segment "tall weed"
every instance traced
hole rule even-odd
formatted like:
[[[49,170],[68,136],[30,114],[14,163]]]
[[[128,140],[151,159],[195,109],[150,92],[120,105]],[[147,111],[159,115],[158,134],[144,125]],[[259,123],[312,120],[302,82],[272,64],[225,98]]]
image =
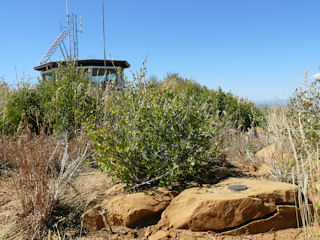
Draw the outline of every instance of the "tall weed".
[[[292,172],[295,168],[295,163],[294,156],[292,147],[290,141],[288,137],[288,131],[291,131],[289,126],[290,120],[287,116],[288,112],[288,107],[273,107],[268,110],[266,118],[267,118],[267,121],[265,133],[265,141],[273,146],[273,152],[269,154],[265,160],[266,164],[269,166],[268,170],[273,180],[278,181],[287,182],[291,183],[293,180],[293,174]]]
[[[319,228],[310,228],[308,227],[315,218],[319,225],[320,213],[320,200],[319,187],[320,167],[319,165],[320,159],[320,79],[316,78],[310,82],[305,81],[304,85],[297,89],[293,97],[290,99],[288,116],[290,120],[289,125],[289,135],[296,163],[296,167],[294,173],[295,178],[298,183],[300,188],[299,197],[299,204],[303,206],[301,214],[303,217],[303,224],[305,231],[305,237],[309,239],[319,239],[320,235],[320,231]],[[310,208],[307,200],[311,198],[313,202],[313,208]]]

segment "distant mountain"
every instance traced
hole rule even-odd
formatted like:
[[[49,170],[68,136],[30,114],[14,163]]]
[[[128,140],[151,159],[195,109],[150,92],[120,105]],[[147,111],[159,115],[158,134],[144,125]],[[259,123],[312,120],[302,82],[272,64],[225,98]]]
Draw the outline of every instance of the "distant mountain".
[[[287,99],[280,99],[282,100],[276,99],[272,99],[274,100],[266,100],[254,101],[254,103],[258,106],[270,107],[275,106],[279,107],[284,106],[286,106],[289,102],[291,100]]]

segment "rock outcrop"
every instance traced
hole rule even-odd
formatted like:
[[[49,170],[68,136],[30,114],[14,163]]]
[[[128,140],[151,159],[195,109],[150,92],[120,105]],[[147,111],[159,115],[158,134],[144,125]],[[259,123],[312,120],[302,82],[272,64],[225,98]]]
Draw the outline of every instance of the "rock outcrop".
[[[209,188],[192,188],[184,191],[172,200],[170,204],[163,213],[159,226],[165,226],[176,229],[188,229],[198,231],[203,231],[210,230],[216,232],[226,232],[233,235],[248,233],[255,233],[281,229],[291,227],[297,226],[296,215],[295,199],[297,195],[297,187],[289,184],[260,180],[231,178]],[[240,191],[235,191],[228,188],[235,185],[245,185],[247,189]]]
[[[258,176],[268,176],[273,175],[278,172],[280,166],[287,166],[285,167],[292,165],[292,161],[294,160],[294,156],[293,155],[290,151],[290,149],[285,149],[284,146],[278,146],[274,144],[272,144],[265,147],[256,153],[255,156],[256,159],[263,162],[263,163],[258,170],[257,173]]]
[[[160,188],[152,191],[129,194],[122,193],[123,186],[117,186],[109,190],[105,193],[108,198],[103,202],[88,210],[82,217],[84,225],[88,231],[96,231],[104,227],[117,226],[133,227],[146,226],[153,226],[146,232],[145,239],[166,239],[173,238],[173,235],[182,229],[194,231],[211,231],[220,234],[236,235],[261,233],[293,227],[297,227],[297,219],[300,219],[298,206],[296,208],[298,187],[294,185],[284,183],[253,179],[241,178],[230,178],[210,187],[192,188],[185,190],[175,197],[170,191]]]
[[[295,158],[294,157],[292,153],[287,149],[281,149],[281,147],[277,147],[274,143],[263,148],[255,154],[256,158],[264,161],[267,163],[271,161],[271,162],[275,160],[277,161],[281,161],[288,162]]]
[[[107,224],[115,226],[123,226],[130,227],[148,218],[157,216],[158,214],[160,219],[161,212],[167,207],[174,196],[171,192],[162,188],[157,189],[152,191],[126,194],[113,195],[114,191],[108,191],[110,197],[101,203],[85,212],[82,217],[84,225],[88,231],[96,231],[102,228]],[[112,189],[121,192],[121,185]]]

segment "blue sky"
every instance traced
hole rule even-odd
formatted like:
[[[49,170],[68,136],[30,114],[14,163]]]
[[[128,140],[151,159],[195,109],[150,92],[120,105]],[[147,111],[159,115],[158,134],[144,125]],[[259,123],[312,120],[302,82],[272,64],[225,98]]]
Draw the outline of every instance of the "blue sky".
[[[105,14],[107,55],[115,59],[127,60],[131,65],[131,70],[136,72],[147,55],[148,75],[154,75],[161,79],[169,72],[178,72],[182,77],[192,78],[211,89],[216,89],[219,85],[224,90],[255,101],[260,100],[281,99],[289,97],[302,82],[304,70],[309,67],[310,75],[319,71],[320,61],[320,1],[314,0],[198,0],[129,0],[115,1],[105,0]],[[39,63],[42,56],[60,33],[60,23],[65,24],[66,20],[65,0],[18,0],[6,1],[2,0],[0,19],[0,76],[12,84],[24,77],[34,79],[39,74],[31,68]],[[79,44],[80,58],[103,58],[102,19],[101,0],[69,0],[70,11],[83,16],[84,33],[79,36]],[[60,57],[59,51],[51,59],[57,61]]]

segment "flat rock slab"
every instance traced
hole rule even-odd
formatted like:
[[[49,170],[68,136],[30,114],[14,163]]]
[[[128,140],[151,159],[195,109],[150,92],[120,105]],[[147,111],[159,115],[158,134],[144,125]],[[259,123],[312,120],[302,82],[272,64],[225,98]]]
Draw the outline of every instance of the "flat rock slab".
[[[210,230],[216,232],[225,232],[229,234],[235,235],[247,233],[248,234],[277,230],[297,226],[297,222],[296,213],[297,209],[295,205],[298,188],[294,185],[264,180],[233,178],[230,178],[210,188],[192,188],[184,191],[172,200],[170,204],[162,214],[161,220],[158,225],[165,226],[176,229],[187,229],[199,231],[205,231]],[[234,188],[237,190],[231,190],[233,185],[241,185],[240,191],[238,186]]]
[[[121,193],[123,186],[119,185],[106,192],[106,196],[110,196],[106,200],[85,212],[82,216],[83,223],[87,230],[91,232],[99,230],[109,224],[115,226],[123,226],[130,227],[140,222],[151,218],[151,221],[158,214],[160,215],[163,210],[167,207],[174,196],[170,191],[160,188],[151,191],[128,194]],[[114,194],[115,192],[120,194]]]

